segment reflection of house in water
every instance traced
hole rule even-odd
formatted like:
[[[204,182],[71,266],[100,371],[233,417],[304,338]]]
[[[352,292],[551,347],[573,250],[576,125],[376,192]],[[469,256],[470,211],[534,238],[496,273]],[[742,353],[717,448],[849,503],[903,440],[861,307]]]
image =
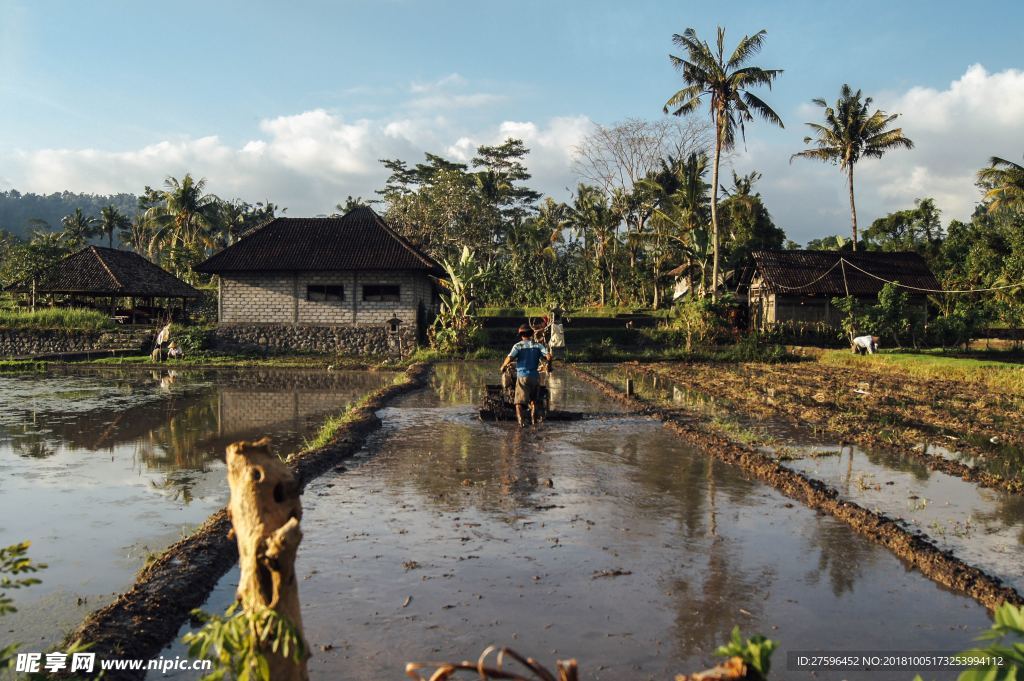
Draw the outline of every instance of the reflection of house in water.
[[[45,409],[11,411],[3,428],[10,437],[12,450],[22,456],[45,457],[61,446],[88,452],[108,451],[131,445],[139,463],[152,470],[204,470],[211,461],[222,459],[225,447],[232,441],[270,435],[281,452],[301,447],[303,440],[314,433],[325,415],[341,412],[347,405],[391,380],[388,372],[251,372],[178,372],[173,379],[165,372],[89,376],[84,382],[94,390],[82,390],[82,398],[47,399]],[[106,400],[96,398],[96,391],[122,385],[127,381],[133,390]],[[83,377],[52,376],[41,380],[55,386],[83,384]]]

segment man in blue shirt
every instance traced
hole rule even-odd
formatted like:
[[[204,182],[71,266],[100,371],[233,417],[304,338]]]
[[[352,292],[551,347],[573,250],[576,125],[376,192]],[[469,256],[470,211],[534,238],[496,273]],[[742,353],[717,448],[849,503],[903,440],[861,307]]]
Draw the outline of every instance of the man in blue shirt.
[[[515,405],[517,420],[522,428],[525,424],[522,407],[529,404],[531,422],[536,424],[536,403],[539,395],[540,379],[539,366],[542,358],[550,361],[551,357],[550,351],[543,345],[533,340],[533,329],[526,325],[521,325],[518,330],[520,341],[515,344],[501,366],[502,372],[515,361],[517,378],[515,392]]]

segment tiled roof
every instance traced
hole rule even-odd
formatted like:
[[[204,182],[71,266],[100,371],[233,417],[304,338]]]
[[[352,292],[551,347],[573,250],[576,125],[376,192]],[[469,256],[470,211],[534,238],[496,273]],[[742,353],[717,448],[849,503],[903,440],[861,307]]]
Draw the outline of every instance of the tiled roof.
[[[775,251],[754,251],[752,255],[756,268],[767,288],[777,293],[796,295],[820,294],[833,296],[854,295],[877,295],[885,283],[882,279],[917,288],[940,290],[941,286],[923,258],[915,252],[887,252],[861,251],[855,252],[779,250]],[[841,257],[846,263],[840,263]]]
[[[370,207],[360,206],[341,217],[321,218],[277,218],[254,230],[235,243],[201,263],[196,270],[208,273],[267,271],[416,270],[439,273],[440,267],[436,262],[418,250],[393,230]]]
[[[36,290],[40,293],[110,295],[126,297],[197,297],[201,294],[192,287],[143,257],[133,252],[96,246],[88,246],[60,260],[37,277]],[[22,281],[7,287],[10,291],[27,292],[31,286],[30,282]]]

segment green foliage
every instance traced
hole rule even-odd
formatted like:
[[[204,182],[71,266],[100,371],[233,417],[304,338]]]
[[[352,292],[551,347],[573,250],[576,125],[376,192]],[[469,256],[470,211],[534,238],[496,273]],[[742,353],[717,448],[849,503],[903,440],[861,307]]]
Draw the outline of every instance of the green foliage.
[[[47,230],[61,223],[61,219],[79,208],[87,215],[94,216],[99,215],[103,207],[112,205],[121,212],[130,215],[135,213],[136,196],[125,193],[106,195],[75,193],[68,191],[46,195],[31,193],[23,193],[13,189],[0,192],[0,224],[12,231],[14,235],[23,238],[28,238],[34,230],[42,228]]]
[[[878,304],[873,307],[870,315],[872,322],[873,332],[883,338],[891,338],[898,348],[901,344],[901,340],[922,323],[908,307],[909,297],[909,292],[893,284],[886,283],[878,295]]]
[[[771,656],[778,646],[777,642],[760,635],[756,635],[744,641],[738,626],[732,629],[730,642],[719,647],[715,652],[716,656],[727,657],[740,657],[753,672],[761,679],[765,679],[770,671]]]
[[[980,658],[1001,658],[1002,664],[992,664],[982,665],[963,672],[958,677],[958,681],[1018,681],[1024,678],[1024,608],[1017,607],[1009,603],[1004,603],[994,612],[994,621],[991,629],[980,636],[978,640],[990,642],[986,645],[962,652],[960,656]]]
[[[849,345],[848,332],[823,321],[814,322],[786,320],[758,333],[763,342],[790,345],[800,345],[820,347],[845,347]]]
[[[898,286],[897,283],[885,283],[878,295],[878,303],[872,306],[864,306],[854,295],[832,299],[832,305],[843,314],[841,326],[850,340],[859,335],[877,335],[885,341],[891,340],[897,347],[901,347],[903,341],[907,340],[916,345],[923,333],[924,323],[920,310],[912,309],[908,306],[910,296],[908,291]]]
[[[268,608],[251,613],[242,611],[236,602],[221,616],[211,615],[195,609],[191,614],[205,624],[199,631],[186,633],[182,640],[188,647],[188,653],[191,658],[211,660],[214,665],[213,672],[203,677],[203,681],[221,681],[225,679],[240,681],[270,681],[267,654],[271,652],[299,663],[308,656],[304,641],[295,626],[286,618]]]
[[[460,258],[454,262],[441,260],[447,276],[438,280],[444,291],[440,292],[441,306],[437,319],[429,334],[432,347],[444,353],[460,353],[471,349],[481,341],[481,325],[475,314],[473,291],[488,277],[488,271],[477,263],[475,257],[468,247],[464,247]]]
[[[183,351],[186,357],[198,355],[209,349],[213,334],[213,327],[208,326],[186,325],[175,323],[171,325],[170,337]]]
[[[749,262],[751,253],[756,250],[767,250],[782,249],[785,239],[785,232],[774,224],[765,206],[759,193],[753,191],[753,186],[761,177],[761,173],[753,172],[745,176],[739,176],[733,170],[733,188],[725,190],[726,198],[718,205],[723,231],[729,236],[725,246],[727,266],[733,268],[743,267]]]
[[[729,328],[725,316],[726,304],[722,302],[715,302],[708,298],[688,297],[674,307],[674,316],[671,323],[672,327],[683,332],[686,351],[692,351],[696,345],[703,345],[727,334]]]
[[[0,548],[0,589],[18,589],[41,583],[37,578],[29,577],[21,577],[13,578],[9,576],[35,573],[47,567],[45,564],[33,563],[27,554],[31,542],[27,541]],[[4,592],[0,590],[0,615],[16,612],[12,599]]]
[[[89,331],[102,330],[113,327],[114,323],[107,314],[94,310],[81,308],[41,308],[33,312],[25,310],[0,310],[0,328],[11,329]]]
[[[31,542],[27,541],[0,548],[0,616],[18,611],[13,605],[13,601],[5,590],[25,588],[40,583],[39,578],[18,576],[32,574],[48,567],[44,564],[33,563],[27,554]],[[11,665],[19,644],[16,643],[0,648],[0,669],[5,669]]]
[[[933,256],[941,244],[943,233],[940,218],[941,213],[931,198],[915,200],[915,208],[906,210],[896,211],[874,221],[864,233],[864,240],[868,249],[886,251],[915,251],[928,258]]]

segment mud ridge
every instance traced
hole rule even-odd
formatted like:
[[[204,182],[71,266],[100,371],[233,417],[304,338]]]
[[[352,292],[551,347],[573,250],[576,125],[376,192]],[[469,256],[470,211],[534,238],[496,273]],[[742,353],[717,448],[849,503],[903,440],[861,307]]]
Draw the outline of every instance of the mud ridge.
[[[109,605],[94,612],[66,638],[62,650],[75,642],[88,645],[88,651],[96,654],[98,659],[152,659],[172,640],[193,609],[202,606],[219,579],[237,562],[237,546],[227,535],[231,525],[224,508],[211,515],[194,533],[173,545],[141,572],[135,584]],[[341,427],[331,443],[322,448],[293,455],[287,460],[302,486],[360,450],[369,434],[380,427],[381,423],[375,412],[397,397],[426,385],[431,371],[430,364],[418,363],[408,368],[402,381],[374,392],[357,408],[350,412],[348,423]],[[104,678],[113,680],[142,679],[146,671],[107,671]]]
[[[698,422],[686,420],[637,397],[628,397],[612,384],[578,367],[569,365],[569,369],[582,379],[632,410],[660,420],[678,435],[715,457],[739,468],[813,509],[829,513],[855,530],[887,548],[907,563],[935,582],[971,597],[990,610],[1005,602],[1022,605],[1024,600],[1018,592],[1000,579],[964,562],[949,551],[940,550],[926,535],[911,533],[889,516],[869,510],[851,501],[841,499],[835,488],[781,465],[768,455],[730,440]]]
[[[845,433],[838,433],[831,429],[824,429],[845,441],[854,442],[862,446],[883,448],[906,457],[911,457],[924,463],[929,469],[957,477],[982,487],[1000,490],[1014,495],[1024,495],[1024,483],[1017,479],[1009,478],[983,470],[978,466],[973,466],[940,456],[930,454],[912,447],[902,447],[888,443],[881,443],[875,438],[867,436],[858,437]],[[678,376],[673,372],[671,367],[649,366],[636,362],[626,362],[622,364],[651,375],[678,381]],[[784,418],[797,427],[805,425],[784,410],[774,409],[773,413],[779,417]],[[960,447],[983,458],[986,454],[966,447],[961,442]],[[700,386],[688,385],[691,389],[700,391]]]

